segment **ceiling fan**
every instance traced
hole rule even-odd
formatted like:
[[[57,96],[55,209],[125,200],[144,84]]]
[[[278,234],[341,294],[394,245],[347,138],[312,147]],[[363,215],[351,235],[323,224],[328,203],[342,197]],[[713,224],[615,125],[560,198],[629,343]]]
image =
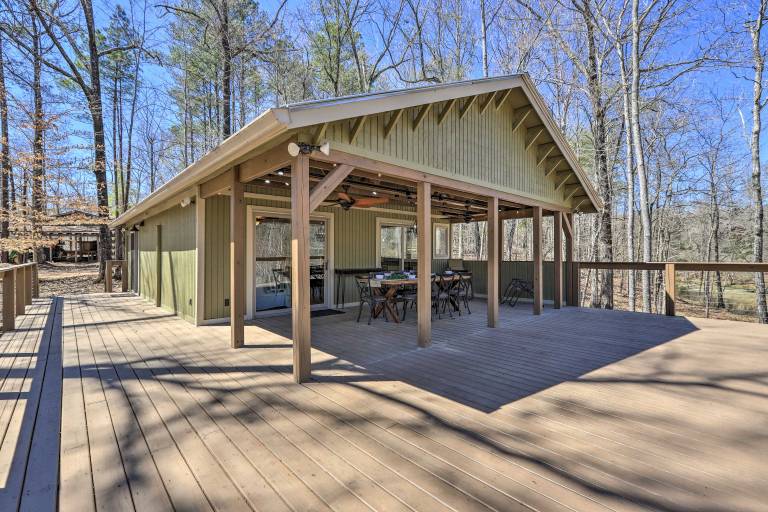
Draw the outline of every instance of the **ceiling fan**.
[[[346,211],[353,207],[360,208],[366,208],[385,204],[389,202],[389,198],[385,197],[364,197],[356,198],[351,196],[345,192],[337,192],[337,197],[336,202]]]

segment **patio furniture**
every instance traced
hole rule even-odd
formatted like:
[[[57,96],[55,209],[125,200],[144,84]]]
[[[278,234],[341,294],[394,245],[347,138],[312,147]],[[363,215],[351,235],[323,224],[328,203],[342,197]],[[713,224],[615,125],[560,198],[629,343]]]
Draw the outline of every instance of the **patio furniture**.
[[[514,307],[521,295],[525,294],[533,296],[533,286],[532,282],[523,279],[513,278],[506,287],[500,303],[503,304],[507,303],[512,307]]]
[[[465,274],[459,274],[460,278],[455,280],[455,282],[450,291],[451,298],[456,307],[456,309],[461,316],[461,310],[460,306],[463,304],[469,315],[471,311],[469,307],[469,303],[471,290],[471,273],[467,278]]]
[[[335,297],[335,304],[337,309],[345,304],[345,290],[344,281],[346,276],[366,275],[375,272],[379,272],[383,270],[378,267],[374,268],[336,268],[334,272],[336,276]]]
[[[457,280],[452,276],[436,276],[433,280],[432,290],[433,304],[435,311],[438,315],[438,319],[441,319],[440,307],[442,306],[442,313],[445,313],[447,307],[452,306],[451,301],[451,291]],[[448,308],[449,315],[453,319],[452,308]]]
[[[369,277],[356,277],[356,283],[358,287],[360,301],[357,322],[359,322],[362,314],[363,306],[367,304],[369,308],[369,314],[368,325],[370,325],[373,318],[377,317],[380,310],[386,308],[387,303],[390,299],[380,292],[381,288],[381,284],[380,280],[372,279]],[[385,321],[388,321],[386,314],[385,315]]]

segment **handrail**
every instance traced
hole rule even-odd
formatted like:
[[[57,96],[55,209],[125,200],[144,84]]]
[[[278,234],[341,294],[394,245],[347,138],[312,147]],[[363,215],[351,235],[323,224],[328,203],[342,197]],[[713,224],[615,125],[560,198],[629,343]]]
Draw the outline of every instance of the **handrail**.
[[[106,260],[105,265],[106,265],[105,270],[104,282],[105,288],[105,293],[112,293],[113,289],[112,274],[113,264],[119,263],[121,268],[121,288],[122,292],[128,292],[128,271],[127,260],[123,259],[124,260]]]
[[[39,297],[38,264],[33,262],[0,268],[0,277],[3,283],[2,324],[2,331],[10,331],[15,329],[15,317],[26,313],[26,306],[32,304],[32,299]]]
[[[581,269],[631,270],[650,271],[664,271],[665,295],[665,315],[670,316],[675,316],[676,294],[676,272],[680,271],[697,272],[715,271],[730,272],[768,273],[768,263],[709,262],[571,262],[573,276],[578,276]],[[575,297],[578,304],[578,277],[574,281]]]

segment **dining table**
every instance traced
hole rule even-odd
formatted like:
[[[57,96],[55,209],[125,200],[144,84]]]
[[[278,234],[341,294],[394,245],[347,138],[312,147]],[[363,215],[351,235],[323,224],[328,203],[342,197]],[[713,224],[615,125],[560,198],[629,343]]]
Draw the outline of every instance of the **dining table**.
[[[382,274],[383,278],[377,278],[378,275],[368,276],[358,276],[358,278],[366,279],[370,277],[371,281],[376,281],[379,286],[371,286],[372,293],[377,293],[384,297],[386,300],[375,308],[372,317],[377,318],[383,312],[396,323],[400,323],[400,318],[396,310],[396,295],[399,289],[405,286],[418,286],[418,277],[414,274],[406,274],[406,277],[401,277],[391,278],[386,274]],[[444,280],[449,278],[454,280],[463,279],[467,280],[471,279],[471,275],[454,273],[449,275],[443,274],[441,276]],[[431,277],[434,278],[437,274],[433,273]],[[458,304],[454,304],[454,307],[458,308]]]

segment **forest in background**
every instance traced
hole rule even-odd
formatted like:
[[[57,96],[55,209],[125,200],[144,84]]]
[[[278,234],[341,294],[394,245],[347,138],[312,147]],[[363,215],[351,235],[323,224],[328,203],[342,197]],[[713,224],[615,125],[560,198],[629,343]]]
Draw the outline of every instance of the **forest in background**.
[[[40,227],[55,221],[55,214],[75,210],[113,219],[271,106],[305,100],[527,71],[545,96],[555,118],[594,181],[605,207],[600,213],[577,216],[577,259],[607,261],[763,261],[764,225],[762,123],[767,0],[697,2],[682,0],[299,0],[142,0],[94,2],[90,0],[0,0],[0,253],[6,262],[10,251],[38,250],[47,244]],[[655,297],[652,273],[624,275],[630,309],[652,310]],[[529,221],[506,222],[506,259],[530,258]],[[592,306],[614,308],[614,273],[603,271],[593,276],[587,293]],[[764,274],[751,275],[757,320],[768,321]],[[482,225],[466,227],[459,240],[483,240]],[[720,274],[706,281],[707,294],[723,294]],[[109,232],[103,227],[101,251],[110,251]]]

